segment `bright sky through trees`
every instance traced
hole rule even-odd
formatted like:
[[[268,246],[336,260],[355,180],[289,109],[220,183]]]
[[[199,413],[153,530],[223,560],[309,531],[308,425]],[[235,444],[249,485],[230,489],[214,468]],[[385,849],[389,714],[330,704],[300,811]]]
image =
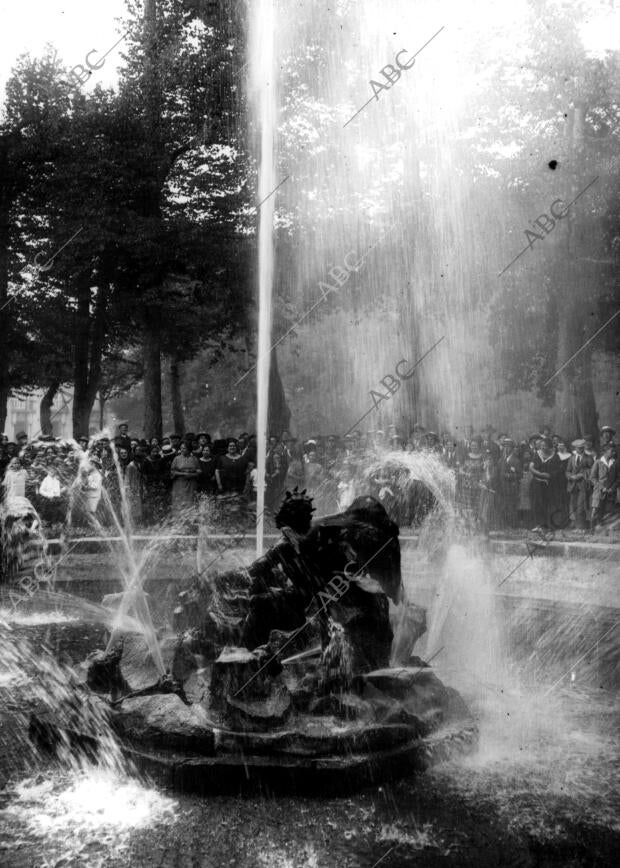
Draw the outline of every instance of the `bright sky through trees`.
[[[120,36],[116,19],[125,13],[124,0],[17,0],[0,0],[0,91],[4,102],[4,88],[18,57],[28,51],[34,58],[43,55],[46,43],[50,43],[58,50],[59,56],[69,68],[84,62],[84,55],[94,49],[103,55]],[[121,45],[109,55],[104,66],[98,71],[96,81],[105,84],[113,83],[116,77],[116,68],[120,61]]]

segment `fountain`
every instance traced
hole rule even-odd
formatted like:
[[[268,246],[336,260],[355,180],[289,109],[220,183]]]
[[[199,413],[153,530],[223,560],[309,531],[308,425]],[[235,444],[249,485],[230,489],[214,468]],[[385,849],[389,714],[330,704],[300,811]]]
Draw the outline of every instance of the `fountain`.
[[[377,499],[360,494],[344,512],[312,520],[313,504],[304,492],[289,492],[275,520],[282,538],[251,565],[212,575],[208,565],[178,596],[173,631],[155,628],[144,583],[163,534],[141,549],[135,539],[120,468],[113,449],[117,497],[104,490],[102,512],[88,518],[99,540],[116,546],[116,561],[124,591],[105,597],[101,606],[51,589],[35,591],[27,611],[9,613],[7,624],[47,639],[80,624],[106,625],[110,633],[106,643],[102,629],[89,632],[90,641],[100,646],[79,665],[51,676],[44,702],[33,707],[26,730],[38,748],[60,754],[63,763],[92,763],[114,743],[114,754],[180,787],[189,789],[238,788],[249,781],[260,786],[304,790],[344,789],[424,768],[438,759],[471,749],[477,730],[463,701],[454,689],[444,686],[423,659],[411,657],[412,646],[425,629],[424,613],[412,623],[392,669],[393,633],[389,607],[403,604],[398,528]],[[27,672],[36,656],[19,645],[23,665],[12,667]],[[79,511],[80,473],[70,502]]]
[[[138,767],[179,788],[203,791],[242,788],[247,784],[295,791],[343,790],[428,767],[433,762],[472,749],[476,741],[476,726],[458,692],[442,683],[425,660],[411,656],[400,666],[390,667],[393,635],[389,612],[390,602],[399,604],[403,596],[398,528],[375,498],[359,496],[345,512],[312,520],[312,502],[304,493],[289,492],[276,519],[282,538],[248,567],[195,577],[179,596],[174,615],[174,635],[160,636],[124,623],[106,649],[91,653],[80,668],[80,689],[107,707],[107,718],[125,754]],[[35,712],[29,729],[47,744],[94,745],[77,718],[41,721]]]
[[[0,679],[2,723],[16,710],[14,753],[36,763],[31,744],[53,751],[70,771],[50,812],[57,767],[13,787],[5,815],[28,828],[45,857],[11,853],[20,864],[73,864],[55,845],[62,834],[108,849],[114,843],[98,822],[131,823],[132,806],[145,809],[134,825],[167,837],[186,819],[195,849],[179,858],[200,860],[199,847],[207,843],[214,861],[241,861],[236,851],[221,860],[213,828],[221,808],[227,826],[231,802],[203,802],[207,839],[197,832],[200,807],[174,815],[167,798],[136,783],[137,769],[182,789],[239,791],[247,786],[328,794],[427,769],[425,777],[346,801],[366,817],[383,800],[392,814],[375,836],[380,852],[358,852],[363,864],[414,861],[392,850],[404,846],[408,816],[443,838],[447,860],[471,864],[499,861],[605,864],[592,849],[603,824],[617,853],[617,700],[602,689],[618,683],[616,560],[603,562],[573,548],[571,560],[527,556],[521,540],[478,540],[455,519],[453,474],[431,453],[386,453],[363,468],[338,509],[330,503],[313,519],[301,492],[292,492],[279,513],[280,540],[263,554],[262,505],[267,423],[272,291],[286,313],[323,305],[278,351],[288,390],[300,355],[314,386],[290,395],[294,418],[306,432],[359,418],[368,405],[368,391],[398,360],[447,337],[431,368],[380,406],[376,426],[445,422],[460,438],[465,419],[481,425],[497,387],[497,354],[490,355],[480,301],[489,297],[487,277],[513,228],[501,212],[507,200],[485,196],[484,177],[473,184],[464,141],[473,131],[471,56],[484,70],[492,57],[462,22],[468,16],[483,30],[503,28],[502,43],[515,39],[516,29],[468,3],[465,12],[430,3],[357,4],[340,0],[318,16],[316,4],[260,0],[251,6],[261,148],[259,167],[258,516],[256,559],[243,550],[243,564],[226,569],[205,532],[196,575],[187,581],[164,628],[145,588],[162,541],[143,547],[135,538],[125,501],[105,504],[117,541],[122,591],[95,605],[51,589],[19,603],[19,613],[0,610]],[[450,24],[415,64],[354,119],[381,67],[403,49],[413,52],[446,21]],[[99,648],[80,666],[57,665],[39,646],[50,645],[62,660],[66,648],[49,625],[54,618],[69,630],[85,622],[103,626],[84,648]],[[299,812],[314,846],[322,811],[332,812],[337,833],[355,851],[337,802],[299,801],[276,802],[278,815]],[[384,227],[396,227],[384,249],[346,277],[346,292],[320,298],[317,286],[364,252]],[[295,855],[274,849],[283,863],[342,864],[336,845],[328,860],[303,852],[299,835]],[[480,833],[498,839],[494,852],[484,840],[475,856],[457,852],[485,812]],[[555,829],[562,811],[583,842],[573,854]],[[278,202],[278,245],[285,253],[274,268],[274,193],[286,171],[291,176]],[[532,846],[525,858],[504,833],[518,827]],[[267,858],[249,823],[242,831],[259,856]],[[148,864],[176,857],[137,847]],[[243,823],[258,802],[235,800]],[[21,643],[24,627],[39,640],[35,651]],[[276,119],[276,85],[283,92],[283,118]],[[558,839],[556,852],[546,851],[544,835]],[[35,516],[18,529],[36,534]],[[497,399],[505,419],[518,415]],[[80,863],[94,864],[89,851],[79,852]],[[555,604],[572,601],[570,617]],[[510,13],[516,20],[526,9],[518,3]],[[23,845],[19,829],[12,840],[16,851]]]

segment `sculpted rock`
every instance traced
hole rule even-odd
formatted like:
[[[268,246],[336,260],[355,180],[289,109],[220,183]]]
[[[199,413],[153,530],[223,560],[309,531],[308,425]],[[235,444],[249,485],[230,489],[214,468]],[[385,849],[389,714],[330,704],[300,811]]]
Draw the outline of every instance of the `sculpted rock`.
[[[246,702],[255,699],[265,699],[270,696],[274,677],[281,671],[281,666],[274,660],[272,662],[265,651],[252,651],[239,647],[225,647],[213,665],[211,676],[210,693],[212,706],[224,709],[228,698],[239,699]]]
[[[117,734],[128,741],[154,747],[186,749],[207,755],[212,755],[214,751],[214,734],[205,710],[198,705],[186,706],[179,697],[173,694],[126,698],[112,716],[112,725]]]
[[[243,700],[243,693],[237,698],[228,697],[226,701],[226,709],[225,714],[227,722],[232,729],[242,731],[265,732],[284,725],[290,716],[292,706],[290,692],[282,685],[272,690],[267,697],[259,699]]]
[[[122,646],[118,645],[109,651],[98,650],[91,653],[85,661],[86,671],[86,682],[89,688],[96,693],[111,694],[113,698],[129,691],[120,669],[120,662],[122,654]]]
[[[120,696],[156,688],[162,677],[156,666],[144,636],[138,633],[126,633],[119,637],[115,646],[108,651],[97,651],[90,654],[85,663],[87,685],[96,693],[109,694],[113,700]],[[166,671],[177,684],[181,685],[197,668],[196,657],[190,650],[190,641],[185,637],[169,637],[159,642],[161,654]]]
[[[314,698],[309,704],[308,713],[315,715],[329,715],[348,720],[371,720],[373,716],[373,710],[371,705],[352,693],[344,693],[342,694],[330,694]]]
[[[154,662],[144,636],[140,634],[128,634],[123,635],[120,641],[122,649],[120,660],[120,670],[130,692],[134,692],[154,686],[160,680],[160,674]],[[170,673],[175,680],[182,683],[197,667],[194,656],[184,642],[182,637],[168,637],[160,641],[160,649],[166,671]]]
[[[429,731],[437,727],[440,723],[453,719],[470,717],[468,709],[457,691],[444,685],[430,668],[401,667],[399,668],[378,670],[361,676],[357,679],[356,686],[362,697],[379,705],[386,702],[393,704],[393,700],[397,700],[407,713],[424,722],[425,727]]]

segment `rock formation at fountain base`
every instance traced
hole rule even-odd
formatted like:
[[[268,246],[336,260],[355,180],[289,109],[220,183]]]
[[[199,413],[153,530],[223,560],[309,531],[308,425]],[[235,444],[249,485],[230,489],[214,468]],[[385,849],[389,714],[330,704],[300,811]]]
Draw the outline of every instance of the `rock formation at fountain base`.
[[[337,791],[408,773],[475,744],[475,726],[459,693],[442,684],[429,666],[418,658],[410,665],[389,668],[392,638],[387,601],[401,599],[400,553],[397,527],[373,498],[360,498],[343,514],[319,520],[310,527],[283,528],[283,539],[247,569],[207,579],[182,593],[175,615],[179,634],[158,642],[167,675],[158,671],[145,638],[139,634],[116,635],[116,644],[106,652],[91,653],[82,670],[84,683],[109,704],[111,727],[139,766],[186,790],[239,789],[251,781],[262,788]],[[33,733],[42,729],[33,720]],[[415,621],[423,631],[424,618]]]

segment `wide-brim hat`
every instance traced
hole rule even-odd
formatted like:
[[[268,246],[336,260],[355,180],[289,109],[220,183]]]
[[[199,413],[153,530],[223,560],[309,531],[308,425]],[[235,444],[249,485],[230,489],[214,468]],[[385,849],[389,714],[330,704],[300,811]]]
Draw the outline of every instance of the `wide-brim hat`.
[[[172,446],[169,444],[165,444],[161,449],[162,453],[167,454],[168,454],[174,451]]]
[[[574,448],[580,448],[585,447],[586,443],[585,439],[579,438],[572,441],[571,446]]]
[[[613,437],[616,433],[616,432],[611,426],[604,426],[600,429],[601,433],[605,432],[609,432]]]
[[[502,446],[512,445],[514,446],[515,444],[515,440],[507,436],[502,438],[500,442]]]

